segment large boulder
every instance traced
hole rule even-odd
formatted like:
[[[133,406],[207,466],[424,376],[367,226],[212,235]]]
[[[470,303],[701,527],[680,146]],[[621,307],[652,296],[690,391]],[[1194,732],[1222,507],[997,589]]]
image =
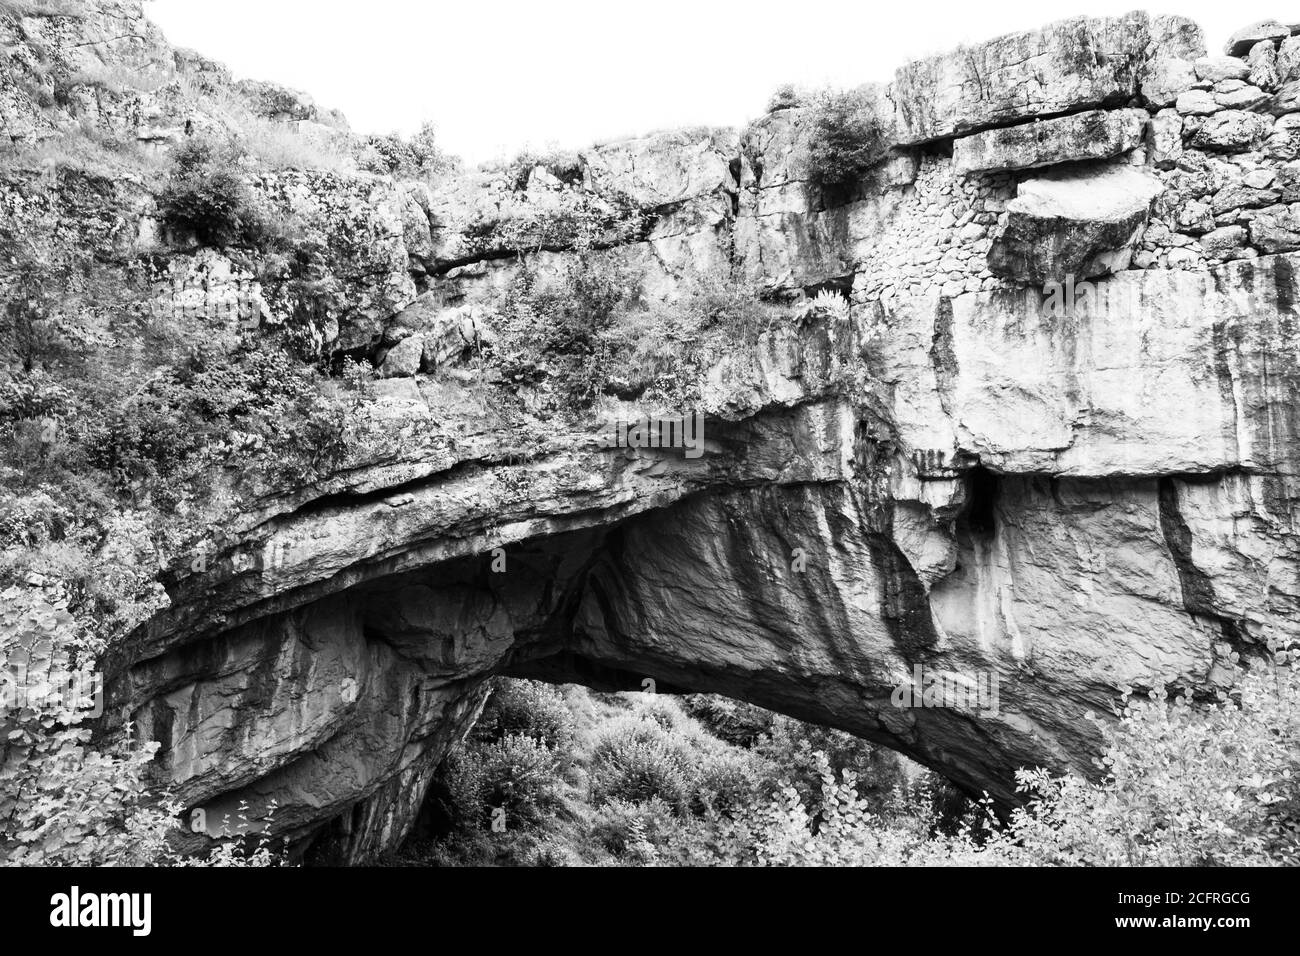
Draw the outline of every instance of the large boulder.
[[[1239,58],[1227,56],[1206,56],[1195,61],[1194,66],[1196,77],[1200,80],[1215,83],[1227,79],[1235,79],[1244,80],[1249,76],[1251,69],[1249,65]]]
[[[1154,110],[1172,106],[1180,93],[1198,81],[1195,64],[1206,52],[1204,35],[1197,24],[1183,17],[1163,15],[1151,16],[1148,31],[1148,42],[1140,68],[1138,83],[1138,91],[1148,107]]]
[[[386,333],[387,338],[400,340],[394,352],[412,338],[418,338],[424,367],[432,369],[454,362],[469,351],[494,340],[496,335],[489,326],[483,309],[475,305],[447,307],[439,293],[431,292],[421,296],[394,318]],[[393,359],[391,351],[385,365]]]
[[[413,376],[420,371],[424,352],[424,339],[422,335],[416,334],[407,337],[389,350],[384,360],[381,371],[384,376],[388,378]]]
[[[1164,188],[1158,179],[1131,166],[1088,165],[1050,171],[1021,183],[1017,196],[1008,206],[1006,219],[995,237],[988,256],[989,269],[999,276],[1037,283],[1094,277],[1126,266],[1155,201]]]
[[[1148,116],[1145,110],[1126,109],[1115,111],[1092,111],[982,132],[954,141],[953,165],[958,173],[1001,171],[1042,167],[1073,161],[1108,159],[1134,148],[1141,143]]]

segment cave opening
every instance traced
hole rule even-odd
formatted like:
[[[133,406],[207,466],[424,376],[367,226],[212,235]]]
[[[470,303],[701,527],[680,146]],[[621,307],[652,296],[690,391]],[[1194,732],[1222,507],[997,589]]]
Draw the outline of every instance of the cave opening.
[[[1000,490],[1000,476],[983,466],[976,466],[966,475],[966,489],[967,503],[962,516],[966,528],[975,538],[992,539],[996,533],[996,513]]]

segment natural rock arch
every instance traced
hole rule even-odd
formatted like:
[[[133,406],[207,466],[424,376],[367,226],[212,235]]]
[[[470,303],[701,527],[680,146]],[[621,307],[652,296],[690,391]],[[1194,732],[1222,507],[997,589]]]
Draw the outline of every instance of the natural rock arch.
[[[676,449],[607,449],[576,433],[523,460],[450,464],[413,454],[414,465],[363,470],[318,499],[279,503],[198,572],[172,582],[173,608],[136,633],[118,655],[111,692],[164,748],[163,765],[187,806],[203,806],[212,821],[239,804],[280,803],[277,830],[304,839],[325,829],[342,859],[359,859],[402,838],[440,755],[478,710],[483,679],[496,673],[637,689],[648,676],[666,690],[714,691],[853,732],[912,756],[968,789],[1012,801],[1012,772],[1022,765],[1088,769],[1098,741],[1083,713],[1108,709],[1121,688],[1173,685],[1204,693],[1230,679],[1232,652],[1260,653],[1265,639],[1295,630],[1294,498],[1294,422],[1283,406],[1298,382],[1295,367],[1277,361],[1271,340],[1296,293],[1294,272],[1271,260],[1253,265],[1249,281],[1224,278],[1190,287],[1162,273],[1114,279],[1137,286],[1079,319],[1068,344],[1055,332],[1023,338],[1023,299],[989,296],[954,311],[938,302],[910,313],[924,367],[937,333],[953,338],[946,413],[973,428],[988,413],[978,357],[1012,344],[1038,349],[1037,360],[1000,373],[1043,396],[1082,386],[1078,339],[1126,335],[1134,317],[1124,310],[1174,293],[1162,335],[1140,346],[1131,374],[1215,407],[1189,422],[1158,413],[1119,444],[1097,416],[1064,448],[1035,445],[1034,407],[1021,409],[1019,445],[985,445],[979,460],[910,454],[908,407],[881,404],[879,381],[862,388],[848,373],[888,361],[909,370],[908,333],[892,329],[892,355],[857,317],[826,318],[766,340],[746,389],[751,405],[706,422],[707,454],[693,461]],[[958,678],[997,675],[998,711],[894,706],[890,697],[919,667]],[[1073,384],[1036,382],[1063,349],[1073,357]],[[1215,328],[1241,322],[1228,351]],[[1130,396],[1098,394],[1092,401],[1130,407]],[[493,572],[494,549],[503,548],[505,571]],[[1079,463],[1044,472],[1046,459]],[[797,378],[801,392],[775,400]]]
[[[437,189],[382,177],[285,173],[265,177],[271,200],[305,215],[346,295],[326,345],[379,363],[384,402],[467,425],[414,435],[315,484],[249,503],[211,553],[175,556],[165,577],[171,604],[111,654],[109,725],[129,717],[162,746],[159,768],[183,801],[216,822],[244,798],[255,810],[278,800],[277,833],[328,844],[337,859],[358,860],[403,838],[439,758],[480,707],[484,680],[495,672],[618,686],[716,691],[874,738],[1005,802],[1017,766],[1089,767],[1097,742],[1085,711],[1105,711],[1121,689],[1173,686],[1204,694],[1230,685],[1237,659],[1300,636],[1298,251],[1300,247],[1300,35],[1280,23],[1237,36],[1224,57],[1207,57],[1200,30],[1186,19],[1134,15],[1073,19],[902,67],[891,84],[862,88],[879,126],[880,161],[834,197],[816,186],[805,149],[815,117],[805,105],[778,109],[744,129],[670,132],[593,147],[561,179],[542,165],[511,178],[476,170]],[[554,204],[608,201],[637,210],[639,229],[607,239],[610,253],[639,274],[646,297],[671,303],[691,276],[713,268],[788,298],[847,292],[846,303],[820,303],[710,369],[700,390],[708,453],[601,447],[595,421],[528,419],[533,435],[455,408],[457,362],[493,332],[481,306],[525,268],[509,230],[482,213],[507,202],[523,221]],[[271,307],[220,251],[201,249],[162,310],[226,284],[205,319],[230,319],[230,301],[256,325]],[[919,666],[940,674],[998,677],[998,713],[893,705]],[[563,241],[534,247],[528,266],[557,269],[575,250]]]

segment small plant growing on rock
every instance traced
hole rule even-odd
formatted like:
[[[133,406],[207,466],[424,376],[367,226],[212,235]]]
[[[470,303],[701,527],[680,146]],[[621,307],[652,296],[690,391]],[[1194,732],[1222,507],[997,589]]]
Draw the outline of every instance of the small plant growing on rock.
[[[264,232],[264,225],[251,190],[237,170],[242,153],[233,142],[206,137],[193,137],[178,148],[169,180],[157,200],[165,223],[173,229],[193,233],[201,243],[213,246],[240,244],[255,245]]]

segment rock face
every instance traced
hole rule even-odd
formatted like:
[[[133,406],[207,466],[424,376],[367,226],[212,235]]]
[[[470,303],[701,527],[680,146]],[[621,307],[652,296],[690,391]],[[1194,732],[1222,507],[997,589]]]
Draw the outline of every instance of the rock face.
[[[1300,507],[1297,130],[1284,32],[1252,27],[1214,59],[1189,20],[1134,15],[1070,20],[903,67],[892,84],[864,87],[890,152],[852,184],[827,191],[808,172],[813,107],[779,109],[743,129],[684,129],[412,184],[356,170],[274,173],[254,184],[263,197],[307,222],[325,345],[381,363],[401,449],[354,461],[325,480],[250,503],[201,565],[179,555],[162,575],[171,606],[133,633],[109,660],[110,726],[125,711],[160,748],[159,769],[185,804],[216,820],[240,803],[279,803],[273,827],[319,859],[362,861],[405,837],[446,748],[475,720],[487,678],[506,673],[613,688],[719,692],[877,740],[1009,805],[1017,767],[1090,770],[1099,744],[1085,711],[1106,712],[1121,688],[1176,687],[1203,694],[1230,685],[1238,661],[1300,636]],[[494,336],[492,302],[521,277],[562,270],[589,248],[642,278],[642,296],[668,306],[717,277],[742,279],[772,298],[816,304],[705,370],[698,385],[703,455],[672,448],[607,447],[595,417],[512,419],[457,378],[463,356]],[[199,249],[176,254],[158,283],[159,308],[195,308],[208,321],[279,323],[291,308],[229,255]],[[104,215],[86,241],[120,250],[148,233],[151,203],[143,183],[99,182],[75,195]],[[891,698],[920,669],[960,681],[996,677],[997,706],[895,707]],[[23,229],[54,229],[68,206],[35,188],[37,174],[2,183],[0,208]],[[312,122],[309,98],[252,84],[243,93],[269,122]],[[11,136],[42,138],[53,113],[27,114],[16,96],[2,102]],[[219,66],[157,47],[144,45],[200,82],[228,83]]]
[[[1126,267],[1155,200],[1163,190],[1161,182],[1150,175],[1126,166],[1087,166],[1050,172],[1021,182],[1017,198],[1008,204],[1006,220],[995,239],[989,254],[989,268],[997,275],[1041,284],[1071,276],[1089,278]]]
[[[1009,122],[1106,106],[1121,106],[1140,93],[1143,79],[1157,70],[1172,71],[1174,62],[1189,64],[1205,54],[1201,31],[1188,21],[1134,13],[1118,18],[1078,18],[1061,21],[1040,30],[1013,34],[977,46],[921,60],[900,68],[892,91],[899,144],[909,145]]]

